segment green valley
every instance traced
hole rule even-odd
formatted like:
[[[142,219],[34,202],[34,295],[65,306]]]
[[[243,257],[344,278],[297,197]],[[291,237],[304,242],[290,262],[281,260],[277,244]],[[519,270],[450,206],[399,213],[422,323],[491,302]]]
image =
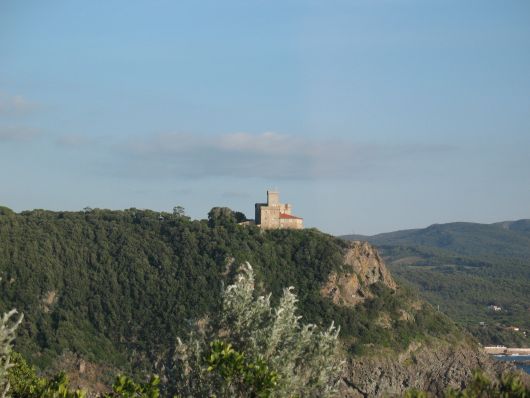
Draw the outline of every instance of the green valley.
[[[350,235],[343,238],[350,240],[366,240],[377,246],[387,262],[388,267],[399,281],[415,287],[426,300],[463,325],[485,345],[530,346],[530,232],[530,219],[489,224],[462,223],[436,224],[424,229],[405,230],[371,236]]]

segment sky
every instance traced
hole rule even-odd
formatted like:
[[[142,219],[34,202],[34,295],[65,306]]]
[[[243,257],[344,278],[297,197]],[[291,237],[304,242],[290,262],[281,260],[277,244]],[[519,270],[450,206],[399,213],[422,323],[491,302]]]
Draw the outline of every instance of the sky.
[[[305,225],[333,234],[371,234],[453,221],[492,222],[530,217],[530,1],[392,0],[297,1],[293,0],[157,1],[0,0],[0,204],[18,211],[33,209],[79,210],[87,206],[112,209],[141,208],[168,211],[180,204],[192,218],[205,218],[213,206],[228,206],[253,218],[254,202],[264,202],[267,188],[280,190],[282,201],[292,203],[294,214],[304,217]]]

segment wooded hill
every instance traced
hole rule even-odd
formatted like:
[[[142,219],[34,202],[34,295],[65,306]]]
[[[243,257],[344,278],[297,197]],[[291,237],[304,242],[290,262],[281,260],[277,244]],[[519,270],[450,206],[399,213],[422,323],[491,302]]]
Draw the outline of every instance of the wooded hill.
[[[80,212],[27,211],[17,214],[6,208],[0,208],[0,311],[16,308],[25,314],[16,342],[16,349],[42,370],[52,366],[60,355],[69,352],[93,362],[128,372],[150,371],[174,345],[177,337],[185,334],[193,322],[218,309],[222,287],[233,277],[238,265],[248,260],[255,269],[259,290],[272,292],[274,297],[280,297],[283,287],[295,286],[304,320],[327,326],[333,321],[341,327],[341,336],[349,351],[355,353],[370,352],[378,347],[405,348],[412,340],[458,333],[453,323],[429,306],[417,307],[410,322],[399,321],[402,307],[415,299],[407,289],[392,290],[382,285],[372,286],[373,297],[353,309],[336,306],[320,294],[320,289],[331,271],[341,271],[346,242],[315,230],[288,231],[282,230],[265,232],[255,227],[242,227],[235,222],[242,216],[224,208],[212,211],[208,220],[191,220],[179,213],[173,214],[134,209],[119,211],[92,209]],[[386,326],[376,322],[381,310],[390,315]]]
[[[530,219],[487,224],[463,223],[436,224],[423,229],[404,230],[371,236],[351,235],[342,238],[353,240],[365,240],[377,246],[383,255],[392,274],[403,283],[407,282],[419,289],[424,298],[466,327],[486,345],[499,344],[510,346],[530,347],[530,293]],[[491,310],[490,305],[501,307],[500,311]],[[513,326],[519,327],[519,331],[511,330]]]

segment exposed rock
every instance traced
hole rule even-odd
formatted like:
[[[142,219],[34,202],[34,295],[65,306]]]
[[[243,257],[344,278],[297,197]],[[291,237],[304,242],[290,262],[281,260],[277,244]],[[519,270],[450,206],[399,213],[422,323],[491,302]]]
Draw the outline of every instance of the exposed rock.
[[[414,321],[414,316],[408,312],[402,309],[398,311],[400,312],[400,318],[398,318],[402,321]]]
[[[391,276],[377,250],[372,245],[367,242],[353,241],[350,244],[345,254],[345,264],[351,266],[354,272],[359,276],[362,283],[370,285],[380,281],[392,289],[396,289],[397,285]]]
[[[392,353],[371,356],[355,357],[349,359],[341,388],[340,396],[345,398],[362,397],[392,397],[403,396],[404,392],[413,388],[429,392],[434,396],[439,396],[450,387],[456,389],[463,388],[471,377],[474,370],[479,369],[493,379],[497,377],[504,371],[514,369],[513,365],[502,362],[495,362],[471,342],[463,342],[455,344],[440,341],[431,347],[422,343],[415,342],[405,351],[399,354]]]
[[[480,369],[493,379],[499,376],[504,370],[513,369],[513,365],[494,361],[478,347],[475,341],[464,336],[462,340],[449,341],[431,338],[430,343],[416,341],[412,342],[407,349],[399,352],[390,349],[382,351],[376,347],[371,347],[378,353],[372,352],[368,355],[349,357],[341,388],[340,396],[344,398],[402,396],[405,391],[414,388],[430,392],[434,396],[439,396],[450,387],[457,389],[464,387],[475,369]],[[396,291],[397,286],[376,249],[370,243],[355,241],[349,244],[344,254],[344,266],[342,271],[331,273],[327,281],[321,290],[321,294],[331,300],[337,305],[352,307],[368,298],[374,297],[369,286],[379,282]],[[421,300],[415,300],[408,303],[407,307],[399,309],[399,321],[414,322],[414,312],[421,310],[424,304]],[[381,312],[375,321],[378,326],[387,329],[393,326],[389,313]]]
[[[57,294],[58,293],[56,290],[52,290],[47,292],[44,296],[41,301],[42,302],[43,310],[44,313],[49,313],[51,309],[51,308],[55,303],[56,302],[58,297]]]
[[[353,306],[373,296],[368,287],[374,283],[381,282],[390,288],[395,290],[397,286],[376,249],[367,242],[353,241],[349,243],[344,255],[344,268],[342,272],[332,272],[329,276],[327,281],[320,291],[322,295],[329,298],[335,305]]]
[[[46,374],[55,374],[60,371],[65,372],[70,382],[70,386],[74,389],[82,389],[88,392],[88,397],[93,397],[100,396],[95,393],[103,393],[110,392],[110,387],[116,374],[119,374],[119,371],[107,365],[93,363],[78,355],[70,352],[66,352],[59,356],[50,367],[46,369]]]
[[[381,327],[387,329],[391,328],[392,326],[392,320],[390,316],[387,312],[382,312],[381,314],[380,312],[378,319],[376,320],[376,324]]]
[[[338,274],[334,272],[329,275],[328,280],[321,290],[321,294],[325,297],[328,297],[335,305],[353,306],[360,302],[362,302],[367,295],[371,295],[371,293],[363,291],[360,286],[359,279],[355,273],[346,273],[338,275]]]

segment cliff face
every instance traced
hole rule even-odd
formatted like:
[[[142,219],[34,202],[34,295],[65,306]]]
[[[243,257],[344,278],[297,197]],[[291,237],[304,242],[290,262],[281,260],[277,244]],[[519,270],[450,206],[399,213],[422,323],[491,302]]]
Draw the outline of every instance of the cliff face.
[[[443,392],[450,387],[458,389],[464,386],[471,377],[474,370],[479,369],[493,379],[504,371],[513,368],[507,363],[494,362],[489,356],[480,351],[474,343],[464,341],[453,344],[439,341],[432,345],[428,345],[424,343],[412,343],[408,350],[398,354],[378,355],[371,357],[353,357],[349,359],[343,379],[343,383],[340,396],[346,398],[389,396],[401,396],[409,389],[414,388],[429,392],[434,396],[443,396]]]
[[[342,272],[332,272],[329,276],[327,283],[322,287],[321,292],[322,295],[332,300],[334,304],[345,306],[353,306],[373,296],[369,288],[374,283],[381,282],[391,289],[395,290],[397,286],[395,282],[392,278],[378,252],[373,246],[366,242],[354,241],[350,242],[344,254],[344,268]]]
[[[495,362],[479,348],[478,344],[464,334],[457,336],[451,335],[414,341],[405,349],[370,347],[367,355],[355,355],[349,356],[343,380],[340,396],[346,398],[392,396],[401,396],[409,389],[414,388],[428,391],[435,396],[440,396],[448,387],[457,388],[463,387],[470,378],[474,370],[480,369],[493,378],[509,368],[508,364]],[[399,288],[391,276],[377,250],[367,242],[352,241],[345,250],[343,269],[339,272],[332,272],[321,290],[321,294],[331,300],[338,306],[354,307],[375,296],[371,290],[371,285],[380,282],[396,292]],[[415,322],[415,316],[426,304],[419,300],[413,298],[402,303],[403,307],[398,310],[401,315],[397,321],[390,319],[389,313],[381,313],[375,323],[391,332],[396,325]]]

